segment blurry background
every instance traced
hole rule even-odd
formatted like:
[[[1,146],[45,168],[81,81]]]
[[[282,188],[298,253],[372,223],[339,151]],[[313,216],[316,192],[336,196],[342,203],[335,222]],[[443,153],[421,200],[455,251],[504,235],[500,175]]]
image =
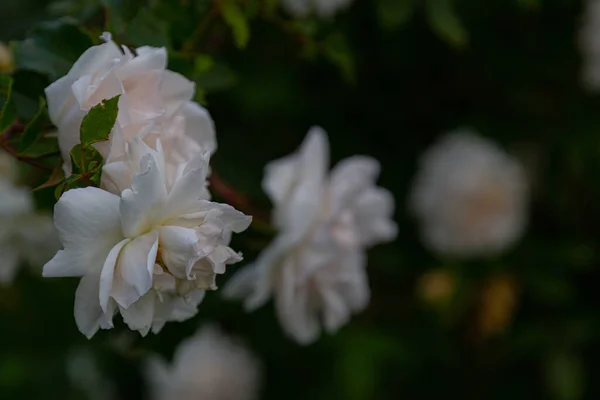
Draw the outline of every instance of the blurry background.
[[[118,399],[141,399],[145,392],[139,367],[146,352],[155,350],[169,359],[177,344],[205,321],[218,322],[226,332],[242,338],[264,364],[262,399],[546,399],[565,400],[596,399],[600,394],[600,314],[598,241],[600,230],[600,100],[584,88],[580,78],[583,61],[577,42],[584,6],[575,0],[464,0],[455,1],[359,0],[332,19],[310,18],[296,22],[270,1],[248,0],[241,3],[251,31],[247,47],[237,48],[229,27],[215,14],[210,0],[152,0],[145,9],[134,2],[123,2],[123,20],[113,19],[116,40],[133,45],[167,45],[171,51],[169,67],[198,82],[198,100],[207,106],[216,124],[219,149],[213,161],[214,170],[265,210],[270,206],[260,187],[264,164],[296,149],[310,126],[321,125],[329,132],[333,162],[356,153],[377,157],[383,168],[380,184],[396,195],[399,235],[396,241],[369,251],[370,306],[334,336],[324,335],[318,343],[304,348],[285,338],[270,306],[246,315],[239,303],[222,301],[218,292],[208,294],[196,318],[186,322],[167,324],[160,335],[143,338],[122,328],[101,332],[90,342],[75,329],[72,311],[76,279],[45,280],[24,269],[14,284],[0,290],[0,399],[86,399],[86,393],[70,382],[66,367],[69,355],[86,346],[93,353],[104,376],[114,384]],[[464,126],[469,126],[520,158],[532,180],[528,228],[522,239],[503,254],[469,261],[441,257],[427,250],[421,242],[416,221],[407,211],[407,199],[420,154],[446,132]],[[36,23],[68,15],[82,22],[97,37],[102,31],[103,10],[97,0],[2,0],[0,7],[0,40],[21,40]],[[67,71],[42,53],[30,71],[23,71],[21,92],[39,95],[49,81],[38,69],[55,68],[59,77]],[[251,231],[235,240],[247,259],[252,259],[269,239]],[[51,208],[54,197],[51,190],[36,192],[40,208]],[[46,40],[59,50],[69,43],[47,35]]]

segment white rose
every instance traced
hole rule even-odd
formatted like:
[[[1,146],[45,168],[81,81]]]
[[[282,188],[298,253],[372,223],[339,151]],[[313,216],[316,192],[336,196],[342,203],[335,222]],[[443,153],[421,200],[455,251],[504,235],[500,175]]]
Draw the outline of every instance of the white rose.
[[[387,190],[374,186],[379,172],[379,163],[373,158],[358,156],[343,160],[328,174],[328,145],[325,131],[313,127],[297,153],[267,164],[263,187],[274,205],[273,222],[280,232],[273,242],[261,254],[255,264],[237,273],[227,285],[225,291],[227,297],[245,297],[247,309],[251,310],[261,306],[273,295],[280,321],[285,331],[300,343],[309,343],[318,339],[322,317],[326,331],[334,332],[347,322],[352,313],[362,310],[369,301],[369,290],[366,272],[365,249],[373,244],[391,240],[396,236],[396,225],[391,219],[394,207],[393,198]]]
[[[107,43],[89,48],[73,66],[67,75],[48,86],[45,91],[51,120],[58,128],[58,139],[66,173],[70,174],[69,152],[79,141],[79,130],[83,118],[90,109],[105,99],[120,95],[117,121],[114,131],[123,137],[124,142],[132,139],[147,122],[154,121],[162,131],[167,131],[172,124],[179,124],[178,130],[190,141],[212,153],[216,148],[214,128],[209,115],[202,107],[191,101],[195,90],[195,84],[182,76],[166,69],[167,53],[165,48],[141,47],[136,50],[136,56],[125,46],[119,47],[110,39],[110,35],[105,33],[103,37]],[[111,159],[112,141],[95,145],[106,159]]]
[[[199,154],[189,162],[183,165],[174,181],[168,182],[165,159],[159,140],[156,150],[149,148],[140,137],[128,142],[127,153],[132,160],[105,165],[103,171],[118,185],[130,185],[117,195],[95,187],[70,190],[64,193],[55,206],[55,223],[64,249],[45,265],[43,273],[46,277],[75,276],[82,277],[75,298],[75,318],[80,331],[90,338],[100,328],[111,329],[113,316],[118,310],[128,326],[144,335],[153,327],[155,332],[168,320],[181,320],[194,314],[205,289],[216,289],[215,275],[224,273],[227,264],[239,261],[241,257],[228,246],[230,232],[241,232],[249,226],[251,219],[228,205],[207,201],[205,184],[209,158],[209,153]],[[129,172],[129,166],[137,162],[137,169]],[[184,298],[185,304],[177,301],[178,297]]]
[[[423,240],[427,246],[442,254],[465,256],[472,256],[502,251],[515,242],[522,234],[526,223],[528,188],[525,171],[518,161],[503,151],[494,143],[478,136],[467,130],[459,130],[445,136],[421,157],[420,168],[415,180],[410,200],[410,208],[420,221]]]
[[[244,400],[252,400],[258,398],[260,366],[252,354],[240,343],[226,336],[217,327],[209,326],[201,329],[194,336],[183,341],[177,348],[173,358],[173,362],[170,367],[160,357],[153,357],[148,360],[146,371],[146,377],[152,400],[194,400],[198,399],[209,400],[227,399]]]

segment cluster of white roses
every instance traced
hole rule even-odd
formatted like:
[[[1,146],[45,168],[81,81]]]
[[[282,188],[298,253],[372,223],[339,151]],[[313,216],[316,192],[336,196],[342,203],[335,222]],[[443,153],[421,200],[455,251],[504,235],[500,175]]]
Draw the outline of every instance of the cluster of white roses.
[[[17,185],[17,168],[16,159],[3,151],[0,155],[0,254],[2,254],[2,263],[0,269],[0,284],[10,284],[14,279],[19,267],[24,263],[33,268],[39,269],[56,251],[60,246],[56,238],[51,216],[43,213],[36,212],[32,195],[28,188]]]
[[[184,77],[166,69],[167,55],[164,48],[140,47],[134,55],[127,47],[120,47],[105,33],[105,43],[88,49],[74,65],[69,73],[46,88],[50,116],[56,127],[66,175],[70,173],[69,150],[79,142],[79,126],[89,109],[103,100],[120,95],[117,121],[108,140],[96,146],[105,159],[101,188],[89,187],[66,191],[55,205],[54,221],[63,247],[44,267],[43,274],[48,277],[82,277],[75,298],[75,320],[80,331],[90,338],[100,328],[112,328],[114,315],[119,312],[128,326],[144,335],[151,329],[156,333],[169,321],[181,321],[194,316],[206,290],[216,289],[215,276],[224,272],[227,265],[241,260],[241,256],[228,246],[232,232],[241,232],[249,226],[252,219],[228,205],[211,202],[206,182],[210,154],[216,149],[213,124],[205,109],[191,101],[196,85]]]
[[[252,219],[228,205],[211,202],[206,182],[210,154],[216,149],[214,128],[208,113],[192,100],[195,85],[183,77],[166,69],[167,53],[162,48],[140,47],[133,53],[127,48],[117,46],[106,33],[105,43],[86,50],[67,75],[46,88],[51,119],[58,128],[58,137],[66,174],[70,174],[69,152],[79,141],[79,128],[86,113],[103,100],[119,95],[119,112],[109,140],[95,145],[105,160],[100,188],[88,187],[66,191],[55,205],[55,224],[64,247],[44,268],[43,275],[49,277],[77,276],[82,278],[75,296],[75,318],[80,331],[90,338],[100,329],[112,328],[114,314],[120,313],[128,327],[144,335],[151,330],[157,333],[167,321],[181,321],[194,316],[206,290],[216,289],[215,276],[225,272],[226,265],[240,261],[242,257],[228,246],[232,232],[241,232],[249,226]],[[328,177],[328,147],[325,131],[314,127],[298,153],[267,165],[264,187],[274,204],[273,221],[281,233],[254,264],[236,276],[227,291],[230,297],[248,296],[248,307],[257,308],[275,292],[278,314],[286,331],[299,342],[308,343],[318,338],[320,317],[328,331],[336,330],[368,303],[369,291],[366,275],[365,248],[396,237],[396,225],[391,219],[395,203],[389,192],[375,186],[380,163],[369,157],[356,157],[342,161]]]
[[[80,331],[90,338],[100,328],[112,328],[114,315],[119,312],[128,326],[142,334],[159,331],[167,321],[182,321],[195,315],[206,290],[216,290],[216,275],[225,273],[226,265],[240,261],[242,256],[229,247],[231,232],[242,232],[252,219],[228,205],[211,202],[207,184],[210,155],[217,149],[213,123],[206,110],[193,101],[194,83],[166,68],[167,54],[163,48],[141,47],[133,51],[115,44],[107,33],[104,44],[87,49],[68,74],[46,88],[51,119],[58,128],[58,137],[66,174],[70,174],[69,152],[79,141],[79,128],[88,110],[105,99],[120,95],[118,116],[108,141],[94,145],[104,158],[100,188],[90,187],[66,191],[55,205],[55,225],[64,248],[44,266],[44,277],[73,276],[82,277],[75,298],[75,318]],[[329,173],[328,135],[319,127],[312,128],[298,152],[267,164],[262,187],[273,203],[272,222],[279,233],[256,261],[239,272],[226,284],[225,297],[245,299],[246,310],[255,310],[273,297],[277,314],[286,333],[301,344],[311,343],[319,337],[322,324],[329,333],[337,330],[368,304],[370,293],[366,271],[366,250],[375,244],[393,240],[397,235],[392,194],[375,184],[380,167],[376,159],[358,155],[342,161]],[[493,144],[465,130],[449,134],[424,155],[410,201],[411,210],[421,220],[424,242],[441,254],[469,256],[501,251],[513,243],[524,230],[528,184],[521,164]]]

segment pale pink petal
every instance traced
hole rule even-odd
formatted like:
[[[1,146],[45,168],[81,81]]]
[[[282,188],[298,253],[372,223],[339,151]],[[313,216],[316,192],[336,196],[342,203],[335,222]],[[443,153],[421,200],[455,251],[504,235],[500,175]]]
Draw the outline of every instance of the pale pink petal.
[[[181,110],[181,114],[185,119],[185,134],[199,144],[203,151],[208,151],[213,155],[217,148],[217,144],[214,123],[210,115],[206,109],[195,102],[188,101],[183,106]]]
[[[69,108],[74,100],[71,88],[72,83],[82,76],[91,73],[95,70],[109,66],[114,58],[119,58],[121,54],[117,46],[112,42],[88,48],[75,63],[68,74],[64,77],[54,82],[45,89],[45,92],[48,103],[49,114],[53,123],[58,126],[67,108]]]
[[[124,161],[118,161],[107,164],[105,164],[102,169],[102,187],[114,194],[119,195],[126,189],[130,187],[133,179],[133,174],[128,162]]]
[[[209,154],[205,153],[197,156],[186,166],[183,172],[183,176],[175,182],[169,194],[165,208],[165,218],[175,218],[182,215],[194,212],[198,212],[201,205],[200,200],[203,196],[205,192],[206,178],[208,170]]]
[[[162,77],[162,82],[160,90],[160,94],[164,102],[165,110],[165,118],[168,119],[172,118],[177,111],[187,102],[193,97],[195,90],[195,83],[189,80],[181,75],[171,71],[165,70]]]
[[[120,204],[120,211],[122,218],[122,226],[123,232],[126,237],[134,237],[151,229],[162,210],[167,197],[167,193],[164,179],[154,157],[150,154],[143,157],[140,163],[141,173],[134,176],[131,188],[123,191]]]

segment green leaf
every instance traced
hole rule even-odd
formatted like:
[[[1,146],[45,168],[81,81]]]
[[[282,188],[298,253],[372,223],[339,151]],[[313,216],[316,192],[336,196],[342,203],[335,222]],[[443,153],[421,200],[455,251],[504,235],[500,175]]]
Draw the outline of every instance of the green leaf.
[[[356,80],[356,75],[355,58],[344,36],[340,34],[334,34],[327,38],[324,44],[324,51],[326,56],[330,61],[332,63],[339,68],[345,80],[352,83]]]
[[[132,21],[140,9],[144,7],[144,0],[102,0],[108,12],[107,19],[107,30],[110,31],[116,35],[119,35],[125,32],[128,24]]]
[[[57,138],[53,137],[42,137],[28,148],[22,155],[29,158],[36,158],[45,157],[50,155],[59,153],[60,151]]]
[[[92,170],[96,171],[92,173],[89,178],[92,183],[97,187],[101,186],[100,185],[101,177],[101,168],[99,167]]]
[[[14,82],[12,78],[6,75],[0,75],[0,98],[3,102],[0,117],[0,133],[4,132],[4,131],[10,127],[15,120],[16,116],[16,108],[12,99],[12,91]]]
[[[58,200],[66,190],[66,185],[65,181],[63,181],[58,184],[59,185],[55,188],[54,195],[56,199],[57,200]]]
[[[392,30],[398,28],[408,21],[412,16],[414,14],[415,4],[414,0],[377,0],[376,5],[376,9],[380,25],[385,29]]]
[[[209,71],[215,66],[215,62],[213,58],[209,55],[200,55],[195,58],[194,63],[194,68],[195,74],[199,75],[205,73]]]
[[[118,101],[121,95],[118,95],[110,99],[105,99],[100,103],[92,108],[83,119],[80,130],[80,138],[81,144],[85,147],[97,142],[108,140],[111,131],[115,124],[118,113]]]
[[[65,178],[64,172],[62,168],[63,162],[61,158],[54,168],[50,176],[46,182],[39,186],[33,189],[35,191],[54,186],[59,185]]]
[[[42,131],[42,125],[46,119],[47,112],[46,111],[46,102],[45,98],[41,97],[39,102],[39,106],[38,111],[34,117],[25,129],[21,137],[18,149],[20,155],[27,156],[31,156],[28,154],[28,149],[32,147],[36,143],[43,138]]]
[[[101,164],[102,166],[103,159],[102,155],[93,147],[85,147],[80,144],[77,144],[71,149],[70,154],[71,161],[74,174],[86,174],[94,169],[98,169]]]
[[[42,23],[31,31],[25,40],[12,43],[16,66],[19,68],[38,72],[49,77],[53,81],[65,75],[84,51],[94,44],[90,35],[70,19],[65,18],[59,20]]]
[[[155,16],[152,13],[145,9],[141,9],[132,20],[126,30],[125,36],[127,40],[127,43],[136,46],[146,46],[165,47],[170,48],[169,27],[166,21]]]
[[[468,43],[468,35],[454,8],[453,0],[428,0],[426,4],[427,17],[430,25],[434,31],[441,39],[458,48],[464,48]]]
[[[225,21],[230,27],[232,29],[235,41],[238,48],[244,48],[249,40],[250,34],[248,23],[236,0],[223,0],[221,7],[221,12]]]
[[[556,400],[578,400],[583,397],[584,385],[584,367],[580,358],[575,354],[568,352],[561,352],[550,356],[547,360],[545,364],[546,383],[552,398]]]

